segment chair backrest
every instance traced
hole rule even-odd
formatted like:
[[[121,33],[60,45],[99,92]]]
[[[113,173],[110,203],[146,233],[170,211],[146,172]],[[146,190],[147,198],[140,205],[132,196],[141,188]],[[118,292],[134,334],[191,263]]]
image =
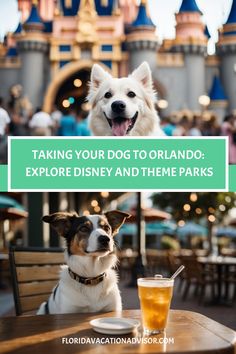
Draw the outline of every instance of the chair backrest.
[[[64,258],[63,249],[59,248],[34,248],[30,247],[26,248],[18,247],[10,247],[9,256],[12,278],[15,305],[16,315],[26,314],[37,310],[43,301],[47,300],[53,288],[57,284],[60,274],[60,266],[65,263]]]
[[[182,256],[181,259],[182,262],[185,267],[185,274],[187,279],[190,280],[195,279],[202,280],[202,265],[198,262],[196,257],[192,256]]]

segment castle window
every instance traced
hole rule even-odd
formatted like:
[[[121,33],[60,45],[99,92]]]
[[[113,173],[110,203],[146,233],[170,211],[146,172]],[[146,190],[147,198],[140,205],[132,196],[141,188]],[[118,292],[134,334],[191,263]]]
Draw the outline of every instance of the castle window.
[[[71,46],[69,45],[59,45],[59,51],[62,52],[70,52],[71,50]]]
[[[105,45],[101,45],[101,50],[105,52],[112,52],[113,50],[113,46],[108,44],[103,44]]]

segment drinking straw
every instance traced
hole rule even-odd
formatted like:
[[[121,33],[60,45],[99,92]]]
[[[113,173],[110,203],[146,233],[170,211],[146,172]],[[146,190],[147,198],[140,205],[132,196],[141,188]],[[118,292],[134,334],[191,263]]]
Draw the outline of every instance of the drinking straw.
[[[182,272],[185,267],[184,265],[181,265],[171,277],[170,279],[174,279]]]

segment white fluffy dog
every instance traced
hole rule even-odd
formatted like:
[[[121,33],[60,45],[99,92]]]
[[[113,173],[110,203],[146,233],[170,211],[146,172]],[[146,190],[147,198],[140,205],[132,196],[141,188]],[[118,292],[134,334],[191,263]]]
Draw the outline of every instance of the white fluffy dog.
[[[148,64],[144,61],[128,78],[114,78],[100,66],[96,63],[92,68],[89,94],[88,99],[92,107],[89,118],[91,130],[95,136],[155,136],[164,135],[159,125],[159,118],[155,109],[156,95],[153,86],[151,71]]]

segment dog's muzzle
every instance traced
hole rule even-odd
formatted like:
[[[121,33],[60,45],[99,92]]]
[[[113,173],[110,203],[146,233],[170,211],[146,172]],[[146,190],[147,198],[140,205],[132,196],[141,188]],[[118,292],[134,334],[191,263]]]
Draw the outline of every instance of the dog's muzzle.
[[[111,128],[113,136],[124,136],[128,134],[133,128],[136,122],[138,116],[138,112],[136,112],[134,116],[132,118],[128,118],[121,116],[120,117],[118,116],[114,118],[108,118],[105,112],[104,113],[104,114]]]

